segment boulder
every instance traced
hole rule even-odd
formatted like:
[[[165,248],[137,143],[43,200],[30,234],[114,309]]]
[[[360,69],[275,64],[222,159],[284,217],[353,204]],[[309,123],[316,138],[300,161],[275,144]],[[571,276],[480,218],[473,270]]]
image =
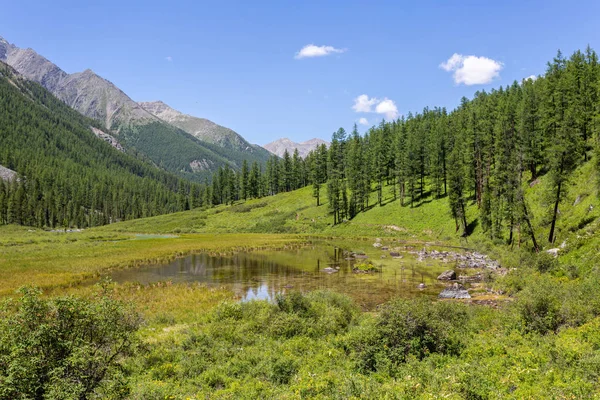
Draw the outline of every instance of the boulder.
[[[555,257],[558,257],[558,253],[560,250],[560,248],[552,248],[554,249],[550,249],[546,251],[548,253]]]
[[[451,280],[455,280],[456,278],[456,272],[453,270],[447,270],[440,274],[437,279],[440,280],[447,280],[445,281]]]
[[[400,255],[400,253],[398,252],[393,251],[388,254],[392,257],[399,257]]]
[[[423,283],[420,283],[418,286],[419,289],[425,289],[426,287],[427,286]]]
[[[438,296],[438,298],[443,299],[470,299],[471,297],[467,290],[466,290],[464,286],[458,283],[454,283],[454,284],[450,286],[445,288]]]

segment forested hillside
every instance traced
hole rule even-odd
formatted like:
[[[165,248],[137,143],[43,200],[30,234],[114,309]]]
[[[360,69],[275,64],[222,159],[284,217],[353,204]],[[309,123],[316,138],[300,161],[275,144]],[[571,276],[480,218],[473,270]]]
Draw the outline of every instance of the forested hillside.
[[[97,121],[106,132],[117,137],[127,152],[142,157],[170,172],[196,182],[202,182],[220,167],[225,165],[240,170],[243,159],[264,163],[269,153],[255,146],[250,145],[240,136],[231,131],[237,138],[250,146],[238,147],[226,146],[218,140],[226,129],[206,120],[205,133],[216,141],[205,141],[203,136],[197,136],[152,114],[134,101],[113,83],[105,79],[89,69],[82,72],[69,74],[33,50],[19,48],[0,37],[0,60],[11,66],[24,77],[40,84],[59,99],[82,114]]]
[[[19,173],[16,179],[0,180],[0,224],[12,223],[44,227],[83,227],[99,225],[117,221],[184,210],[197,203],[188,194],[200,193],[199,186],[183,180],[117,150],[95,136],[91,130],[91,126],[100,127],[97,123],[72,110],[39,85],[22,78],[6,64],[0,63],[0,165]]]
[[[574,170],[600,151],[598,138],[600,73],[597,54],[588,47],[585,52],[577,51],[568,59],[560,53],[548,64],[546,74],[536,79],[530,78],[490,92],[477,92],[472,100],[463,98],[459,107],[451,112],[441,108],[430,109],[373,127],[362,137],[355,128],[349,136],[342,127],[333,135],[330,149],[321,146],[304,160],[286,154],[283,160],[272,159],[260,179],[255,172],[234,174],[225,169],[213,181],[213,203],[230,202],[237,199],[267,195],[290,190],[309,184],[313,186],[317,204],[325,187],[333,224],[351,219],[373,206],[369,201],[371,191],[375,191],[378,206],[391,201],[407,207],[417,207],[431,195],[435,198],[449,197],[448,215],[455,220],[457,232],[466,237],[478,223],[490,238],[511,244],[517,236],[537,250],[542,239],[554,243],[556,222],[560,215],[560,207],[568,192]],[[536,186],[540,175],[547,175],[549,183],[543,195],[537,199],[536,210],[542,210],[541,223],[545,230],[544,238],[536,237],[530,200],[524,194],[525,185]],[[478,215],[470,221],[466,214],[467,203],[472,201],[477,205]],[[384,200],[383,187],[391,187],[392,200]],[[596,171],[600,167],[596,158]]]

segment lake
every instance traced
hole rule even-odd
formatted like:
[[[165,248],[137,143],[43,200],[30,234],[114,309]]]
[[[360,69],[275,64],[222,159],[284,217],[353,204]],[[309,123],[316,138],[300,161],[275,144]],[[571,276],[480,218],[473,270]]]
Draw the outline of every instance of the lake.
[[[421,260],[414,248],[397,244],[394,248],[374,248],[370,243],[360,242],[341,247],[329,244],[312,245],[288,250],[243,252],[230,255],[194,254],[163,264],[154,264],[132,269],[115,271],[111,276],[113,280],[120,283],[131,282],[146,284],[169,281],[174,283],[197,282],[210,286],[223,287],[231,290],[243,301],[258,299],[272,300],[277,294],[294,290],[303,291],[325,289],[347,294],[365,309],[371,309],[397,296],[408,297],[419,295],[436,296],[445,286],[436,279],[442,271],[455,267],[439,260]],[[365,265],[374,267],[375,271],[363,272],[357,268]],[[425,283],[426,289],[418,289],[420,283]]]

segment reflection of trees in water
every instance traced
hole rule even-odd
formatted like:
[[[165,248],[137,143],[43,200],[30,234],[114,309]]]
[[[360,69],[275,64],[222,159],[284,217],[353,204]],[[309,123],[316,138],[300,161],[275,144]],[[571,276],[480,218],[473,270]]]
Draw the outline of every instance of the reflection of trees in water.
[[[244,298],[274,298],[276,294],[294,290],[306,291],[318,289],[328,289],[347,294],[355,298],[357,302],[365,307],[370,308],[398,295],[420,292],[415,287],[420,283],[424,283],[433,288],[437,283],[436,277],[431,272],[431,265],[421,265],[408,259],[398,260],[398,266],[386,267],[380,272],[372,274],[353,274],[353,261],[346,260],[344,249],[317,247],[316,248],[266,253],[240,253],[230,256],[212,256],[208,254],[196,254],[175,260],[168,264],[160,266],[151,266],[135,271],[129,270],[127,275],[116,281],[138,281],[142,279],[144,283],[169,280],[178,281],[195,281],[229,288]],[[338,272],[329,274],[323,271],[327,267],[336,268]]]

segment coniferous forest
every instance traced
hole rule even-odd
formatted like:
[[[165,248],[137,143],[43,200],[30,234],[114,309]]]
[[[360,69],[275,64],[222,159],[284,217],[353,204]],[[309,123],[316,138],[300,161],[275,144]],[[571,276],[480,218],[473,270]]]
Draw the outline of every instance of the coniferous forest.
[[[480,225],[490,238],[513,243],[517,231],[537,249],[541,238],[536,238],[531,223],[532,215],[523,191],[523,183],[534,183],[540,174],[551,176],[552,188],[547,194],[549,228],[547,238],[552,243],[560,205],[565,196],[571,172],[594,152],[599,153],[600,69],[596,52],[588,47],[584,52],[578,51],[567,58],[560,53],[548,64],[546,74],[535,79],[531,78],[488,92],[477,92],[472,100],[463,97],[458,108],[450,112],[443,108],[433,108],[373,127],[362,137],[355,126],[349,135],[342,127],[333,134],[330,149],[322,145],[304,160],[286,153],[283,160],[273,156],[262,175],[256,164],[237,173],[230,169],[221,170],[213,179],[212,204],[229,203],[235,200],[270,195],[312,184],[317,205],[322,191],[326,191],[333,224],[350,219],[369,208],[369,192],[376,191],[379,206],[383,202],[382,187],[391,185],[395,200],[407,207],[414,207],[431,194],[438,198],[447,196],[450,216],[455,220],[456,230],[466,237],[471,229],[465,210],[470,200],[478,204]]]
[[[597,53],[589,47],[584,52],[578,51],[567,58],[560,53],[548,64],[545,75],[486,92],[477,92],[473,99],[462,98],[459,107],[450,112],[443,108],[424,109],[421,113],[409,114],[395,121],[383,122],[360,135],[356,126],[349,134],[342,128],[333,134],[330,148],[321,145],[303,160],[296,151],[292,156],[286,151],[283,158],[272,156],[265,165],[243,161],[240,171],[225,164],[204,185],[187,182],[114,150],[94,137],[85,126],[93,123],[69,109],[37,85],[20,80],[21,91],[4,78],[0,82],[3,97],[10,100],[2,103],[1,123],[3,135],[0,164],[16,170],[22,176],[18,181],[0,183],[0,222],[42,226],[95,226],[121,220],[143,217],[273,195],[312,185],[317,205],[325,192],[334,225],[370,208],[369,193],[376,191],[379,205],[383,202],[382,187],[391,185],[395,200],[407,207],[414,207],[427,196],[448,197],[449,213],[461,234],[467,237],[470,229],[465,210],[468,201],[474,200],[479,208],[481,226],[490,237],[512,243],[517,231],[536,249],[541,238],[536,238],[531,223],[532,216],[522,189],[524,182],[534,182],[540,174],[550,174],[553,190],[547,194],[549,228],[547,238],[552,243],[560,204],[567,192],[570,173],[600,147],[598,142],[600,71]]]
[[[2,144],[0,148],[0,165],[18,172],[18,178],[7,181],[0,180],[0,224],[17,224],[41,227],[84,227],[101,225],[121,220],[150,216],[183,210],[197,202],[189,196],[200,192],[199,185],[185,181],[131,156],[121,152],[95,137],[89,126],[98,126],[95,122],[82,116],[62,103],[39,85],[17,77],[9,67],[0,65],[0,135]]]

